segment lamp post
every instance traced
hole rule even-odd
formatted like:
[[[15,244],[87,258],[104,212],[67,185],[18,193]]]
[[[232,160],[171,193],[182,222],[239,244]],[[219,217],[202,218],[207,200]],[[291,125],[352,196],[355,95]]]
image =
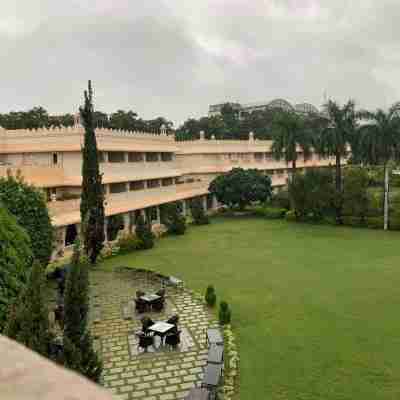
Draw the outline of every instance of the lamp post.
[[[385,186],[384,195],[384,230],[388,230],[388,223],[389,203],[389,168],[386,168],[385,173],[385,183],[384,188]],[[392,174],[396,175],[400,175],[400,170],[394,170],[393,169]]]

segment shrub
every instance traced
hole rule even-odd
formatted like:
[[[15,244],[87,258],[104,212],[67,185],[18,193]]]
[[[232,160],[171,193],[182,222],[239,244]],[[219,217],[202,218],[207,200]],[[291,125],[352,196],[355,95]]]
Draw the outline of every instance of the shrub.
[[[168,233],[178,235],[183,235],[186,230],[186,222],[185,217],[181,214],[180,210],[180,206],[178,202],[175,202],[166,204],[162,207],[162,223],[167,226]]]
[[[216,297],[215,288],[211,285],[209,285],[206,290],[205,296],[205,300],[208,306],[213,307],[215,306],[216,302]]]
[[[266,207],[258,206],[260,207],[255,207],[253,210],[254,215],[255,215],[269,219],[280,219],[284,218],[287,211],[285,208],[280,208]]]
[[[203,203],[202,199],[198,197],[198,198],[193,199],[190,203],[190,207],[191,213],[193,219],[193,223],[197,225],[202,225],[209,224],[209,219],[204,209]]]
[[[15,218],[5,209],[0,207],[0,332],[3,331],[6,320],[10,307],[15,301],[20,294],[26,281],[26,271],[32,265],[33,256],[30,239],[26,231],[18,225]]]
[[[123,235],[118,241],[117,245],[119,248],[121,253],[128,253],[139,249],[143,247],[143,245],[142,241],[133,234],[126,234],[128,235]]]
[[[389,223],[389,229],[394,230],[400,230],[400,217],[398,216],[394,216],[390,218]]]
[[[151,228],[151,224],[145,221],[142,215],[141,215],[137,218],[136,223],[135,232],[136,236],[140,241],[141,245],[140,249],[149,249],[154,247],[154,235]]]
[[[286,211],[285,218],[288,221],[294,222],[292,221],[297,221],[297,218],[295,212],[292,210],[287,212]]]
[[[356,227],[365,226],[364,220],[359,217],[349,216],[344,216],[343,215],[342,220],[343,225]]]
[[[108,241],[114,241],[117,237],[118,233],[124,226],[124,222],[123,218],[121,214],[116,214],[118,215],[113,215],[109,217],[108,216],[107,231],[107,237]]]
[[[34,258],[38,260],[43,267],[46,267],[50,259],[53,248],[53,229],[44,197],[42,193],[37,189],[25,183],[20,175],[15,178],[9,174],[7,178],[0,178],[0,201],[16,219],[19,225],[23,227],[30,237]]]
[[[363,218],[367,215],[370,204],[370,197],[368,194],[368,189],[369,179],[367,171],[363,168],[357,167],[353,167],[345,169],[343,191],[343,214]]]
[[[272,195],[270,203],[272,207],[282,208],[288,210],[290,209],[290,201],[289,194],[288,190],[284,190],[282,189]]]
[[[219,321],[221,325],[223,325],[230,324],[231,320],[231,311],[229,306],[227,302],[223,301],[221,301],[219,311]]]
[[[366,224],[368,228],[373,229],[383,229],[383,217],[367,217],[366,220]]]

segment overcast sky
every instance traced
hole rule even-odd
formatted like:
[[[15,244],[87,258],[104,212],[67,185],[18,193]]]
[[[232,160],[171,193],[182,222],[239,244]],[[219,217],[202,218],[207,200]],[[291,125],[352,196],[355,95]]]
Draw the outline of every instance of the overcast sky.
[[[400,99],[400,82],[398,76],[400,68],[400,0],[394,0],[76,0],[1,0],[0,25],[0,112],[42,105],[53,113],[75,112],[82,99],[82,92],[88,79],[92,79],[95,89],[96,108],[109,113],[118,109],[133,109],[145,118],[164,116],[178,124],[189,117],[198,117],[207,113],[209,104],[225,101],[251,102],[285,98],[293,103],[310,102],[320,107],[325,94],[342,102],[351,97],[362,107],[372,108],[385,107]]]

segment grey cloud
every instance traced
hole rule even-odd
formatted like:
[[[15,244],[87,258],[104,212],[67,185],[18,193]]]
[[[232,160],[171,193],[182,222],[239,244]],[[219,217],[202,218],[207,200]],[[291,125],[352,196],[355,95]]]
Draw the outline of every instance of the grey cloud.
[[[261,1],[224,0],[135,2],[124,0],[110,2],[105,0],[56,2],[48,0],[25,1],[19,0],[6,0],[11,7],[5,8],[5,17],[27,21],[27,31],[15,36],[0,34],[2,73],[0,77],[0,111],[42,104],[53,112],[67,112],[77,109],[87,79],[93,79],[96,90],[96,103],[99,109],[110,111],[120,108],[132,108],[147,118],[162,115],[180,123],[189,116],[199,116],[206,113],[208,104],[225,100],[246,102],[284,97],[294,102],[309,101],[319,106],[323,100],[323,92],[342,101],[352,96],[363,107],[384,107],[397,100],[399,93],[395,78],[400,62],[397,56],[400,31],[396,24],[400,13],[400,4],[393,0],[380,1],[367,0],[357,4],[345,1],[287,0]]]

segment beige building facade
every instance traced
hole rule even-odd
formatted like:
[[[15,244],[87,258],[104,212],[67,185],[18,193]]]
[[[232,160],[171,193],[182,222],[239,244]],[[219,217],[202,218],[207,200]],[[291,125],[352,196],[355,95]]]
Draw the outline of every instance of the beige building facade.
[[[188,215],[190,199],[201,197],[206,211],[218,208],[217,200],[208,193],[209,184],[217,175],[229,172],[233,167],[255,168],[271,176],[273,187],[280,187],[286,184],[289,166],[283,161],[274,161],[271,151],[272,142],[255,140],[250,132],[248,141],[218,140],[206,140],[202,134],[199,140],[179,142],[164,132],[157,134],[97,129],[96,133],[105,197],[106,225],[113,215],[122,215],[124,233],[134,231],[135,220],[139,214],[151,219],[155,230],[160,228],[160,205],[180,200],[182,207],[182,213]],[[22,175],[25,181],[42,189],[45,194],[57,239],[55,256],[62,255],[63,251],[71,246],[79,229],[80,221],[80,204],[82,155],[81,150],[84,139],[84,129],[79,125],[68,128],[8,131],[0,128],[0,177],[9,174]],[[315,154],[305,163],[299,153],[298,169],[316,166],[326,166],[333,163],[333,159],[322,159]]]

